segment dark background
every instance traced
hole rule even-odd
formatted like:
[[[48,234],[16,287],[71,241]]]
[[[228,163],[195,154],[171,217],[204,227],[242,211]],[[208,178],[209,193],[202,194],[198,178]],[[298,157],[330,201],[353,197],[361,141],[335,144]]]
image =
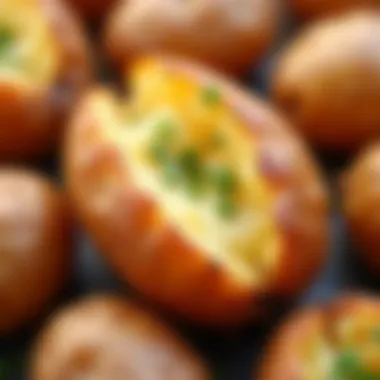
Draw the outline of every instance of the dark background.
[[[313,304],[331,299],[346,291],[359,290],[372,291],[376,290],[376,286],[357,260],[346,230],[343,217],[340,212],[338,183],[340,174],[350,161],[352,157],[328,157],[316,152],[316,158],[320,161],[329,184],[332,202],[330,223],[331,227],[331,245],[328,254],[328,260],[323,271],[311,287],[292,305],[273,320],[269,320],[259,326],[251,326],[234,333],[212,333],[192,327],[177,326],[181,333],[191,341],[195,347],[211,365],[214,371],[216,380],[252,380],[252,373],[256,369],[265,344],[270,340],[270,335],[281,319],[293,309],[305,305]],[[113,275],[98,255],[96,250],[84,233],[78,232],[75,250],[76,259],[74,273],[66,291],[54,306],[58,306],[87,293],[110,290],[126,293],[130,292]],[[38,331],[45,320],[46,316],[38,324],[16,336],[0,342],[0,380],[24,380],[28,354]],[[257,70],[253,70],[243,81],[244,85],[266,97],[270,75],[280,47],[287,40],[300,28],[286,15],[282,31],[279,36],[278,44],[263,62]],[[47,172],[59,180],[59,158],[53,157],[45,162],[34,166]],[[103,81],[112,82],[112,72],[105,68],[103,61],[99,65],[100,76]]]

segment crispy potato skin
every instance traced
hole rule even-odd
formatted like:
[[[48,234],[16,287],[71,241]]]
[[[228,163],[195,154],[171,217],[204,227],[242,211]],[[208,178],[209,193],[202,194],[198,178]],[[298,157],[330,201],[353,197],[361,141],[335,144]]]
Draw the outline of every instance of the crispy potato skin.
[[[87,87],[91,80],[91,68],[89,48],[81,26],[76,18],[64,3],[59,0],[36,0],[44,13],[50,24],[61,52],[61,65],[60,74],[51,88],[46,91],[42,90],[28,91],[14,84],[3,82],[0,86],[0,159],[13,160],[22,160],[39,157],[52,150],[60,140],[63,128],[66,122],[67,116],[78,97]]]
[[[21,170],[4,169],[0,170],[0,263],[0,307],[2,311],[0,315],[0,335],[5,335],[28,323],[42,311],[61,288],[70,267],[72,243],[71,219],[67,206],[67,201],[49,181],[35,173]]]
[[[104,37],[106,50],[113,61],[122,67],[126,63],[142,54],[154,52],[163,52],[180,55],[206,63],[221,70],[236,74],[240,74],[250,69],[265,54],[275,38],[279,21],[279,2],[275,0],[223,0],[219,1],[207,0],[188,2],[180,2],[172,0],[133,0],[131,1],[121,1],[114,9],[107,23]]]
[[[300,18],[304,20],[315,19],[333,15],[344,12],[366,7],[377,7],[378,9],[379,4],[377,0],[288,0],[291,8],[296,14]]]
[[[211,380],[211,376],[204,364],[180,338],[160,321],[147,311],[117,296],[109,295],[98,295],[80,301],[57,313],[43,331],[38,339],[32,354],[30,380],[56,380],[64,378],[70,380],[84,375],[105,380],[123,380],[127,379],[144,380]]]
[[[380,46],[376,42],[380,34],[380,13],[362,11],[318,22],[305,30],[284,52],[280,59],[273,78],[272,89],[273,97],[278,106],[282,108],[297,127],[311,143],[322,149],[341,153],[355,150],[379,136],[380,110],[378,106],[380,99],[380,61],[377,55]]]
[[[321,337],[332,344],[338,342],[336,327],[338,322],[348,317],[354,318],[364,314],[375,315],[380,315],[380,303],[376,298],[369,296],[356,294],[354,295],[347,295],[331,303],[306,309],[296,312],[281,325],[273,337],[262,358],[262,364],[259,369],[259,373],[254,375],[253,379],[264,380],[276,380],[280,379],[297,380],[304,380],[304,375],[302,374],[303,360],[300,354],[304,352],[300,347],[303,347],[305,338],[312,334]]]
[[[246,125],[252,138],[257,138],[260,151],[260,170],[278,192],[276,200],[276,219],[283,243],[278,266],[268,282],[258,287],[243,285],[232,276],[227,268],[216,264],[203,252],[196,249],[180,236],[178,228],[170,224],[157,225],[157,204],[139,191],[131,182],[120,151],[103,138],[106,126],[101,126],[95,112],[87,98],[78,108],[67,139],[65,159],[66,182],[75,208],[96,242],[122,278],[128,281],[140,291],[167,309],[192,321],[211,326],[223,327],[241,324],[268,311],[272,300],[274,304],[280,299],[288,299],[303,290],[315,275],[323,262],[327,240],[327,205],[325,187],[314,164],[298,139],[292,135],[285,121],[257,98],[251,97],[218,75],[195,64],[171,57],[153,57],[153,61],[171,71],[177,71],[200,83],[215,82],[232,108]],[[105,90],[105,98],[111,95]]]
[[[79,14],[89,21],[98,21],[104,18],[105,15],[109,10],[116,2],[116,0],[66,0],[73,8],[79,12]]]
[[[361,252],[362,257],[370,270],[376,275],[380,275],[380,257],[379,253],[380,239],[380,189],[378,183],[378,174],[380,171],[380,145],[377,143],[364,150],[354,162],[344,175],[342,183],[342,199],[344,211],[351,234]]]

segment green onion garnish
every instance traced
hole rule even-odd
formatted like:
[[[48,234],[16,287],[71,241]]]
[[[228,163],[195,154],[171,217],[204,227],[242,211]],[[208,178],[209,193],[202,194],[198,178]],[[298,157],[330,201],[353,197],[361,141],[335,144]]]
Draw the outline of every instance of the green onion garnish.
[[[223,197],[218,200],[217,207],[217,211],[220,216],[226,219],[229,219],[235,216],[237,209],[235,202],[231,198],[227,197]]]
[[[13,46],[14,42],[14,37],[8,28],[0,27],[0,59],[8,58],[7,57]]]
[[[221,93],[217,86],[209,85],[202,89],[202,100],[205,104],[209,106],[213,106],[218,105],[221,101],[222,98]]]

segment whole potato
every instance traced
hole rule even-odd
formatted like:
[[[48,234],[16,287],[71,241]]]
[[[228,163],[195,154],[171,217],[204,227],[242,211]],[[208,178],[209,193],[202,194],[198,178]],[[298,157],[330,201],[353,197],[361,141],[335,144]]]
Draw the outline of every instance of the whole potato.
[[[88,47],[81,27],[65,3],[60,0],[1,0],[0,5],[0,159],[23,159],[34,158],[52,150],[59,140],[67,115],[75,101],[90,81],[90,65]]]
[[[8,169],[0,169],[0,326],[0,336],[7,334],[26,324],[36,317],[48,304],[61,288],[66,277],[71,261],[71,252],[72,246],[70,218],[64,198],[50,182],[38,174],[24,170]]]
[[[104,18],[111,7],[115,4],[117,0],[67,0],[75,10],[79,12],[79,14],[89,21],[98,21]]]
[[[167,0],[123,0],[115,8],[109,19],[105,33],[105,41],[106,49],[112,59],[122,67],[133,58],[147,52],[163,52],[181,55],[207,63],[220,69],[239,74],[251,68],[263,55],[274,41],[278,25],[278,0],[201,0],[189,1]]]
[[[342,153],[354,150],[380,135],[380,12],[353,12],[347,15],[318,22],[304,31],[284,52],[280,57],[277,69],[274,75],[272,90],[274,99],[281,108],[285,111],[296,126],[313,144],[324,149]]]
[[[296,15],[302,19],[315,19],[349,11],[361,8],[372,7],[379,7],[379,0],[288,0],[291,8],[296,14]]]
[[[259,376],[254,376],[253,379],[264,380],[292,379],[303,380],[321,380],[350,379],[354,380],[380,379],[380,347],[379,340],[380,298],[362,295],[351,295],[342,297],[330,303],[298,311],[285,322],[273,337],[266,352],[263,357]]]
[[[121,380],[211,380],[211,376],[204,364],[181,339],[158,319],[151,314],[135,305],[116,296],[108,295],[101,295],[84,299],[58,312],[44,329],[38,339],[32,354],[30,380],[67,380],[86,379]]]
[[[362,152],[344,175],[342,183],[342,195],[344,212],[346,216],[350,232],[359,248],[362,256],[365,262],[374,274],[380,275],[380,189],[379,185],[380,169],[380,144],[376,143]]]
[[[78,107],[68,134],[65,156],[66,181],[75,210],[106,257],[121,277],[165,308],[192,321],[216,327],[237,325],[264,314],[271,308],[303,291],[312,280],[323,262],[327,239],[328,219],[326,193],[317,168],[298,138],[291,133],[288,124],[263,102],[216,74],[196,64],[171,57],[147,57],[134,64],[130,74],[131,95],[128,101],[120,99],[117,94],[105,89],[93,89]]]

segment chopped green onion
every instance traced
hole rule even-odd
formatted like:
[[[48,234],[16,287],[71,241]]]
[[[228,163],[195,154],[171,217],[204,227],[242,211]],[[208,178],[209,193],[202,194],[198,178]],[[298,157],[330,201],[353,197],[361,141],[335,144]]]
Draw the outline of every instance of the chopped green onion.
[[[210,172],[211,180],[217,190],[219,194],[230,194],[236,190],[237,184],[237,180],[236,176],[230,168],[224,167],[215,167]]]
[[[185,149],[182,153],[181,152],[178,159],[181,167],[186,177],[195,178],[199,177],[201,173],[201,164],[199,155],[195,148],[189,148]]]
[[[337,358],[334,365],[333,369],[333,373],[332,380],[376,380],[380,379],[380,374],[372,373],[367,371],[363,366],[357,355],[354,351],[350,350],[346,350],[341,353]]]
[[[149,153],[150,157],[155,163],[164,164],[168,160],[170,155],[169,152],[168,147],[164,144],[160,142],[156,141],[149,147]]]
[[[174,134],[175,128],[174,124],[169,120],[161,120],[156,126],[156,131],[152,142],[149,148],[149,154],[152,160],[153,160],[157,163],[162,163],[160,164],[166,163],[170,156],[170,145]]]
[[[177,162],[172,161],[168,161],[162,168],[163,172],[163,177],[166,184],[170,186],[174,186],[178,184],[181,180],[182,176],[181,170]]]
[[[357,354],[354,351],[350,350],[346,350],[341,353],[338,357],[336,362],[336,366],[342,371],[346,373],[347,371],[349,372],[357,368],[359,361]]]
[[[196,149],[190,147],[184,150],[180,155],[178,159],[183,175],[184,182],[187,190],[189,194],[193,197],[197,197],[201,194],[204,187],[204,179],[205,181],[204,171],[199,155]]]
[[[172,120],[168,119],[164,119],[159,121],[155,127],[156,131],[155,138],[160,139],[158,140],[168,142],[173,138],[175,130],[175,125]]]
[[[219,104],[222,98],[219,88],[213,85],[208,85],[202,89],[202,99],[205,104],[209,106],[214,106],[218,104]]]
[[[380,328],[376,328],[373,332],[373,337],[375,341],[380,343]]]
[[[217,208],[218,214],[222,217],[226,219],[229,219],[235,216],[237,210],[235,202],[231,198],[227,197],[223,197],[221,198],[220,198],[217,204]]]
[[[3,27],[1,28],[0,26],[0,59],[6,58],[10,51],[12,47],[14,42],[14,38],[12,34],[9,29]]]

